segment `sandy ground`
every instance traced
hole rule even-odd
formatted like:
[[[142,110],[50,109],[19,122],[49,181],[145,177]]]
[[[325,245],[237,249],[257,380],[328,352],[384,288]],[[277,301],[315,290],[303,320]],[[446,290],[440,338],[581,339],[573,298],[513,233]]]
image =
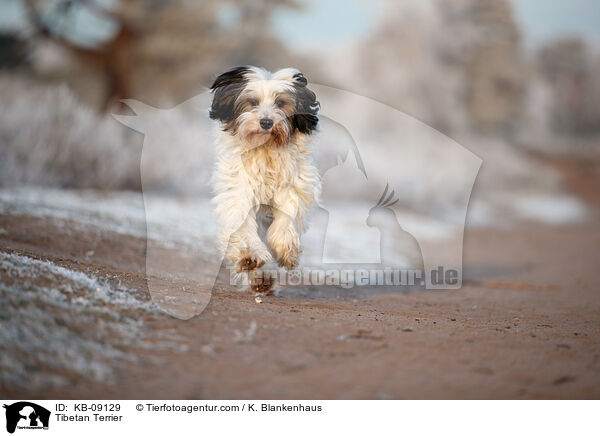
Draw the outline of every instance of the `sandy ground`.
[[[458,291],[435,291],[356,298],[309,299],[268,297],[259,305],[250,294],[216,290],[203,314],[185,322],[156,311],[149,302],[145,273],[146,240],[63,219],[12,214],[6,211],[0,216],[0,275],[4,299],[0,313],[2,343],[0,395],[11,398],[142,398],[201,399],[242,398],[369,399],[414,398],[600,398],[600,301],[598,195],[588,184],[600,181],[597,168],[575,163],[564,166],[568,189],[584,198],[594,214],[587,222],[553,226],[524,222],[507,229],[466,228],[464,258],[465,285]]]

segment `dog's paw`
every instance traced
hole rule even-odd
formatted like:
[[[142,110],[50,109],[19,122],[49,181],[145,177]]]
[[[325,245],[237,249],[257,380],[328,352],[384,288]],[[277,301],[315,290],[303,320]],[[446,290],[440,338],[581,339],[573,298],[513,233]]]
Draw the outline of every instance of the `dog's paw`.
[[[256,294],[267,295],[272,295],[275,282],[274,278],[269,274],[263,271],[256,271],[251,274],[250,279],[250,290]]]
[[[276,251],[277,257],[278,264],[288,270],[294,269],[298,266],[301,249],[300,248],[299,240],[297,237],[288,239],[285,243],[281,244]]]
[[[237,264],[239,272],[240,271],[250,271],[261,267],[265,262],[253,256],[243,257]]]
[[[242,254],[240,259],[236,261],[236,268],[238,272],[247,271],[252,271],[258,269],[271,260],[271,256],[268,252],[262,253],[255,252],[255,253],[246,252]]]
[[[300,252],[300,240],[294,228],[288,228],[283,231],[276,232],[275,230],[268,235],[269,244],[279,265],[289,270],[297,267],[299,262]]]
[[[298,267],[299,263],[299,250],[287,250],[278,260],[278,264],[282,267],[286,268],[288,270],[292,270]]]

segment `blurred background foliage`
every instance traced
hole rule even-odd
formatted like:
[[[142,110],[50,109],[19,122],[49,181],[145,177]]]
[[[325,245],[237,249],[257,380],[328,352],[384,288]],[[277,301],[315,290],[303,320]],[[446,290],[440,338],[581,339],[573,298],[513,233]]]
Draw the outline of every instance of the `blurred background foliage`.
[[[171,107],[206,90],[217,73],[235,65],[254,64],[273,70],[286,66],[299,67],[312,82],[336,87],[375,99],[415,117],[466,145],[501,142],[511,147],[546,153],[578,154],[596,153],[600,126],[600,59],[594,42],[587,41],[585,32],[563,35],[559,32],[533,42],[526,40],[526,29],[517,18],[515,4],[509,0],[361,1],[318,3],[310,0],[204,1],[172,0],[7,0],[0,7],[0,95],[6,107],[1,123],[0,184],[39,183],[70,187],[139,188],[139,177],[129,170],[117,171],[115,167],[132,168],[139,159],[139,139],[107,118],[108,113],[125,110],[118,101],[127,97],[160,107]],[[136,148],[132,153],[119,152],[134,143]],[[106,156],[121,153],[118,163]]]

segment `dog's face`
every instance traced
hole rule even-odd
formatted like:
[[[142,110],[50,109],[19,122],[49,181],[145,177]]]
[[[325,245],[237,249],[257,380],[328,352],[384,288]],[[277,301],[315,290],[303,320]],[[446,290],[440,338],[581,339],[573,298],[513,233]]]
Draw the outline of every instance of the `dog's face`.
[[[210,88],[214,95],[209,117],[220,121],[224,130],[232,135],[237,135],[248,149],[264,145],[282,146],[288,143],[291,137],[296,133],[309,134],[316,129],[318,121],[317,115],[319,107],[315,94],[307,88],[307,80],[297,69],[287,68],[271,73],[260,68],[248,66],[235,68],[220,75]]]

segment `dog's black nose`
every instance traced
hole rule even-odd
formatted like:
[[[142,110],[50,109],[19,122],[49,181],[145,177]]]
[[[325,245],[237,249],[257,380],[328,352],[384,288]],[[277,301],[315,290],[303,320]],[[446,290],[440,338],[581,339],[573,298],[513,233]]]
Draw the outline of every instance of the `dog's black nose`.
[[[268,118],[262,118],[260,121],[260,125],[263,129],[267,130],[271,128],[273,125],[273,120]]]

